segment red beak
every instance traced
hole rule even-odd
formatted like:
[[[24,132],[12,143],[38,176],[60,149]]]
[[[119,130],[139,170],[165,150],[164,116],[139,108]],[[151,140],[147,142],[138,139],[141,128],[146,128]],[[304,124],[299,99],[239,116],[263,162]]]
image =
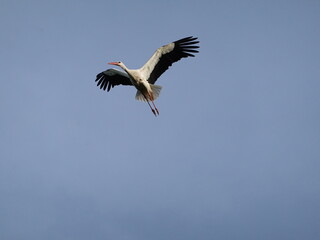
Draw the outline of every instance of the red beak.
[[[118,65],[118,62],[111,62],[107,64],[114,65]]]

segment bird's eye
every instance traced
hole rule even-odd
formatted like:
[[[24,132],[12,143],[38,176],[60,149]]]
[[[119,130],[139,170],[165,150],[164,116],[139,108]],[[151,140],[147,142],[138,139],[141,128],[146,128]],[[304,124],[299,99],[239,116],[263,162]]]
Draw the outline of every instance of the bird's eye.
[[[120,64],[122,62],[117,62]]]

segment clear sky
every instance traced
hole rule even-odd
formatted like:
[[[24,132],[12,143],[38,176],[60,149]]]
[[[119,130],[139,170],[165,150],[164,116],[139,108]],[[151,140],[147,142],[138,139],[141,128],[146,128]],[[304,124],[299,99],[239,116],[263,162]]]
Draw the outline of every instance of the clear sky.
[[[0,240],[107,240],[171,240],[217,239],[221,240],[320,239],[320,13],[320,1],[313,0],[289,1],[218,1],[212,0],[186,1],[85,1],[81,0],[39,1],[0,0],[0,83]],[[122,61],[130,68],[140,68],[158,47],[190,35],[200,37],[200,51],[196,57],[181,60],[160,77],[157,84],[164,86],[156,103],[161,115],[155,118],[147,105],[134,99],[136,91],[131,87],[117,87],[108,93],[100,90],[94,82],[96,74],[108,68],[107,61]]]

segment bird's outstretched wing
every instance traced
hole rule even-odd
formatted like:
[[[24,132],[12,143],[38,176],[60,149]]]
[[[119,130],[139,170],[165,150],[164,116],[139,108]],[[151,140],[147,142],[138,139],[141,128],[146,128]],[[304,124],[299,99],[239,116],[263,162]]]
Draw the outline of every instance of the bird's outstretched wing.
[[[132,85],[132,84],[128,75],[124,72],[114,69],[109,69],[105,71],[98,74],[96,77],[97,86],[100,86],[100,89],[107,90],[108,91],[115,86],[120,85]]]
[[[179,61],[182,58],[190,57],[194,57],[193,53],[197,53],[199,46],[194,45],[200,42],[195,37],[191,36],[176,41],[158,48],[156,51],[143,67],[141,68],[142,72],[150,84],[154,84],[159,77],[175,62]]]

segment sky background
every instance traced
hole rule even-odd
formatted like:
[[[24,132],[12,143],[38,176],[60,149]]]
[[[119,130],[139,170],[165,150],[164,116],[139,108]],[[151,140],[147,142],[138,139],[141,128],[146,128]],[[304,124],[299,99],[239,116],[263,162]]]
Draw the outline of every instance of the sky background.
[[[320,0],[232,1],[225,0],[171,1],[98,1],[70,0],[44,1],[0,0],[0,80],[0,240],[98,240],[107,239],[128,240],[259,239],[315,240],[320,238]],[[190,35],[200,37],[200,51],[195,58],[184,59],[173,65],[156,83],[163,86],[161,95],[156,103],[161,115],[155,118],[147,105],[134,99],[136,91],[131,87],[117,87],[107,93],[95,86],[95,74],[108,69],[107,62],[122,61],[130,68],[140,68],[158,47]]]

